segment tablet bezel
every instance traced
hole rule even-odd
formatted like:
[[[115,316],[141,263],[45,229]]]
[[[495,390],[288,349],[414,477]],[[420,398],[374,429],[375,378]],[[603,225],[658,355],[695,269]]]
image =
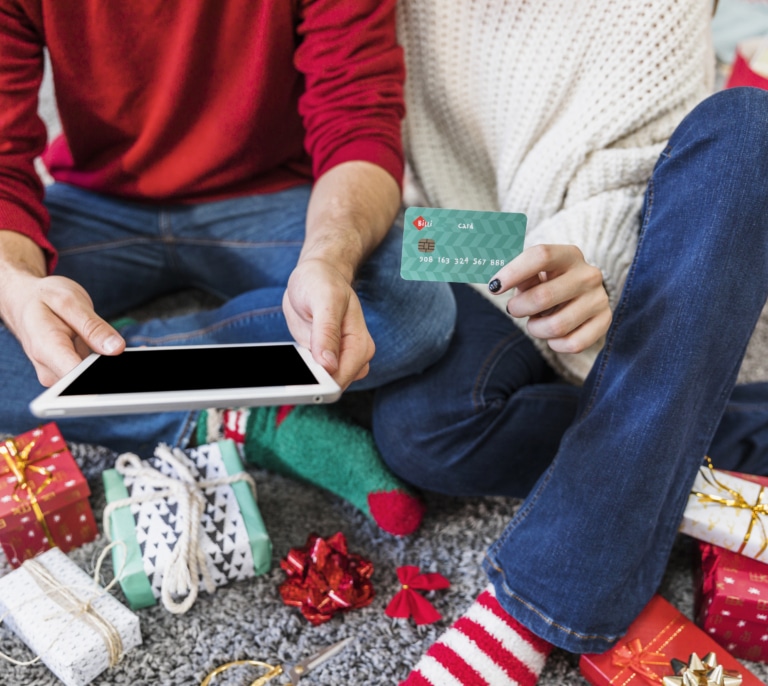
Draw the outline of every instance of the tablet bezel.
[[[157,364],[152,358],[153,353],[172,350],[194,348],[198,349],[215,348],[249,347],[254,348],[279,345],[293,346],[317,380],[317,384],[151,392],[145,392],[62,396],[61,392],[102,356],[92,353],[69,373],[34,399],[29,406],[33,415],[44,419],[185,410],[213,408],[297,404],[314,404],[335,402],[341,395],[341,389],[324,368],[313,359],[309,350],[293,342],[274,342],[245,344],[141,347],[125,349],[128,354],[148,354],[147,364]]]

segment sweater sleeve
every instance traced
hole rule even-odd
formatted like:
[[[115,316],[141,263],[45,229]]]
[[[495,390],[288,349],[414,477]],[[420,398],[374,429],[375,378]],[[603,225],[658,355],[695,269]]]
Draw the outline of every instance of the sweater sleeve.
[[[41,154],[46,142],[46,126],[37,114],[38,96],[44,68],[43,41],[30,20],[11,4],[5,2],[0,12],[0,133],[0,230],[11,230],[28,236],[46,252],[49,270],[53,268],[55,261],[55,250],[46,237],[49,221],[48,215],[43,205],[43,186],[34,166],[35,158]]]
[[[300,99],[299,108],[306,130],[305,146],[313,161],[313,173],[316,178],[332,167],[346,161],[359,160],[371,162],[385,169],[402,186],[404,161],[401,140],[401,121],[404,115],[403,93],[404,71],[402,51],[396,40],[395,21],[395,0],[356,0],[352,2],[337,2],[333,0],[304,0],[301,4],[298,31],[301,40],[295,56],[295,64],[305,78],[305,92]]]

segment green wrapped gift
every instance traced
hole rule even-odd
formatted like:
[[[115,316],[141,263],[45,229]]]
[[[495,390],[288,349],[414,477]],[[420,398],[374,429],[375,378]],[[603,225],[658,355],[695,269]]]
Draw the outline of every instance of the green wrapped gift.
[[[160,443],[151,459],[144,460],[131,453],[120,454],[114,468],[103,472],[107,503],[104,513],[104,529],[110,539],[123,543],[112,547],[114,569],[130,607],[136,609],[153,605],[160,599],[169,611],[178,614],[186,612],[194,603],[201,585],[209,593],[230,582],[243,580],[268,572],[271,566],[272,546],[256,502],[256,492],[254,480],[244,469],[235,443],[229,439],[183,451]]]

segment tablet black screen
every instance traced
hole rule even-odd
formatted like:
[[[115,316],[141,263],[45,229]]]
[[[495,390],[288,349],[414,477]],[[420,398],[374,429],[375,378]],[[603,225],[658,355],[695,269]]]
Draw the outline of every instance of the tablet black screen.
[[[62,392],[61,396],[196,390],[224,388],[242,388],[316,384],[317,380],[294,347],[290,345],[266,345],[262,346],[228,346],[217,348],[158,348],[126,351],[119,356],[101,356]]]

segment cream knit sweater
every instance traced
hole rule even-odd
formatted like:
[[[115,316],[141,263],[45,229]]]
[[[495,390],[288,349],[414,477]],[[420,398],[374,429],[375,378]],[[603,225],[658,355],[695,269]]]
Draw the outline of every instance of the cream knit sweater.
[[[405,202],[441,207],[524,212],[528,218],[526,245],[553,243],[578,245],[589,263],[600,267],[613,307],[617,302],[636,247],[644,188],[665,142],[686,113],[713,90],[715,61],[710,37],[711,3],[707,0],[399,0],[398,28],[407,63],[405,140],[409,169]],[[542,341],[534,339],[549,361],[570,380],[581,382],[591,368],[600,345],[577,355],[554,354]],[[491,296],[484,284],[476,288],[504,310],[507,298]]]

